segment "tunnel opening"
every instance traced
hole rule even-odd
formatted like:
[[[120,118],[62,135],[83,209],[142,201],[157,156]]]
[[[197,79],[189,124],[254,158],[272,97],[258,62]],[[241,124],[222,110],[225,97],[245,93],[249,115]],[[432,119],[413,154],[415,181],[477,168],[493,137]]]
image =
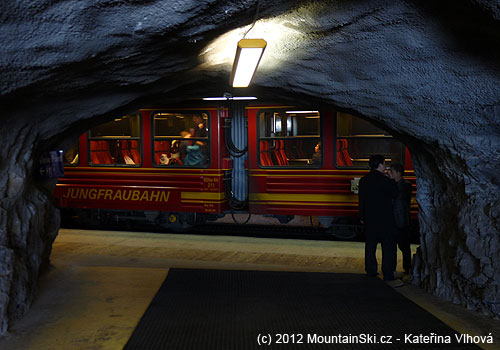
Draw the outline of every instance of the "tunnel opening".
[[[301,218],[291,223],[324,228],[333,238],[363,240],[363,231],[356,213],[357,192],[354,188],[364,171],[368,170],[367,159],[370,154],[381,153],[389,157],[387,162],[398,162],[408,169],[414,186],[415,182],[410,154],[407,148],[393,139],[383,122],[374,121],[352,111],[346,112],[330,105],[309,99],[305,96],[281,95],[275,89],[269,98],[260,98],[258,102],[235,102],[229,100],[219,104],[203,102],[198,99],[187,99],[173,103],[150,103],[148,108],[126,114],[113,113],[91,120],[91,128],[75,143],[75,133],[71,133],[73,142],[64,141],[71,159],[65,159],[65,164],[70,173],[81,166],[103,171],[112,169],[121,176],[128,170],[123,157],[125,153],[136,152],[139,161],[135,164],[129,164],[132,168],[161,170],[168,174],[170,167],[162,167],[159,157],[163,151],[170,157],[172,145],[183,142],[180,135],[184,130],[191,129],[189,124],[194,112],[206,108],[219,110],[211,117],[220,119],[214,124],[214,134],[208,143],[228,143],[228,134],[223,121],[228,121],[240,110],[241,130],[232,137],[229,129],[229,138],[239,142],[241,147],[252,146],[251,150],[238,155],[231,154],[225,146],[211,153],[215,168],[227,165],[219,162],[242,160],[243,173],[237,181],[231,174],[231,168],[223,178],[226,198],[230,198],[234,190],[233,184],[245,187],[243,198],[245,207],[237,208],[199,209],[187,208],[175,211],[165,209],[145,211],[135,210],[122,203],[122,192],[118,193],[115,187],[89,188],[75,187],[56,198],[63,211],[63,226],[82,225],[87,227],[126,228],[138,227],[159,228],[181,231],[206,222],[219,221],[223,216],[238,214],[250,214],[276,218],[281,223],[287,223],[294,218],[294,209],[260,208],[253,203],[253,209],[248,210],[248,187],[259,186],[248,182],[252,172],[263,168],[306,170],[300,173],[308,176],[321,175],[322,168],[340,171],[347,174],[345,184],[323,183],[317,189],[307,192],[306,182],[300,186],[311,196],[331,196],[318,201],[316,210],[310,210],[309,218]],[[263,110],[267,107],[271,112],[262,112],[261,121],[256,114],[250,122],[259,128],[258,123],[266,123],[264,113],[274,119],[272,127],[276,129],[278,120],[284,129],[263,137],[254,129],[252,136],[248,136],[249,112],[252,108]],[[285,96],[284,101],[301,101],[304,110],[317,109],[322,111],[302,118],[299,113],[285,113],[287,102],[279,104],[268,102]],[[268,165],[258,158],[253,169],[248,168],[248,159],[262,153],[262,142],[284,142],[279,152],[276,147],[273,143]],[[313,144],[333,138],[327,141],[329,149],[323,149],[322,158],[327,162],[309,169],[312,159]],[[303,122],[315,117],[321,122],[316,128],[317,135],[297,134],[297,128],[310,128]],[[416,203],[413,199],[411,234],[413,244],[419,242],[419,235]],[[281,178],[281,192],[269,191],[267,195],[289,196],[294,192],[287,184],[288,180]],[[306,151],[296,147],[305,140],[312,145],[307,147],[308,157],[306,164],[296,155]],[[119,201],[101,208],[92,202],[115,199]],[[327,212],[324,207],[332,204],[338,207],[344,201],[344,209]],[[74,160],[79,157],[73,150],[80,149],[84,153],[82,165]],[[343,192],[353,198],[347,201],[334,198]],[[154,133],[157,126],[166,130],[163,135]],[[128,200],[133,193],[123,192],[123,199]],[[141,118],[153,118],[145,127]],[[184,153],[175,166],[183,166]],[[85,178],[68,181],[86,183]],[[147,202],[150,195],[156,194],[147,194],[141,199]],[[137,179],[128,185],[137,185],[141,179]],[[339,147],[341,141],[346,142],[343,150]],[[84,202],[68,205],[66,198],[71,202]],[[153,111],[141,116],[142,111]],[[169,133],[167,123],[174,132]],[[219,139],[223,133],[227,133],[223,139]],[[106,153],[108,159],[100,159]],[[143,158],[154,156],[149,161]],[[131,124],[135,125],[135,130],[131,130]],[[130,148],[130,142],[134,142],[134,147]],[[302,198],[296,203],[304,203]]]

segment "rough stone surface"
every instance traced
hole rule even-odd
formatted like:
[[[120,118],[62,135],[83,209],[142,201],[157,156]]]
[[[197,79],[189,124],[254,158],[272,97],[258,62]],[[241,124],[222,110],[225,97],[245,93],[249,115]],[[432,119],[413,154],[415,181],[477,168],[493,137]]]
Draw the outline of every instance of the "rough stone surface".
[[[0,151],[0,332],[6,332],[9,320],[20,316],[28,309],[36,291],[36,283],[41,266],[49,261],[51,245],[58,232],[58,215],[50,200],[54,182],[42,182],[34,176],[35,162],[42,151],[67,144],[72,138],[99,122],[141,106],[179,101],[184,98],[232,91],[227,86],[231,62],[214,54],[231,33],[243,34],[252,22],[258,6],[258,20],[248,35],[264,36],[269,43],[250,92],[278,99],[310,104],[323,103],[362,115],[386,128],[407,144],[412,152],[417,179],[421,232],[421,247],[415,258],[413,282],[444,298],[498,317],[500,313],[500,73],[500,2],[483,0],[442,1],[434,5],[422,5],[420,1],[386,0],[356,1],[296,1],[216,0],[168,1],[156,0],[38,1],[21,0],[0,4],[0,40],[2,44],[0,94],[2,109]]]

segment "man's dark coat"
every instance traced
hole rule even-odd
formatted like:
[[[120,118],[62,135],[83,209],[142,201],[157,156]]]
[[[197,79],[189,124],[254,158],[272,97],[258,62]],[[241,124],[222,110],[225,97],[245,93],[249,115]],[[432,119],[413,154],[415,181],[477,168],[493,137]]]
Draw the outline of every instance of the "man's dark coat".
[[[395,181],[390,179],[377,170],[371,170],[370,173],[363,177],[359,183],[359,207],[361,220],[363,220],[368,230],[372,229],[383,230],[394,228],[393,200],[398,194]]]

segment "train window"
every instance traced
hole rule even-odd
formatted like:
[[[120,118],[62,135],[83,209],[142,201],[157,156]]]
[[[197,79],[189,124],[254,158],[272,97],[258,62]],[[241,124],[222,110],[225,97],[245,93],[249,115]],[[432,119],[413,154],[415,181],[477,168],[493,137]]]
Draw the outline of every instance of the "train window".
[[[153,143],[154,141],[153,163],[157,166],[171,166],[206,167],[209,163],[210,159],[209,154],[209,148],[210,144],[208,139],[209,133],[208,125],[209,125],[208,113],[184,112],[180,113],[168,112],[158,112],[153,115]]]
[[[64,152],[64,158],[63,156],[64,165],[67,166],[77,166],[79,162],[79,146],[78,139],[68,150]]]
[[[294,111],[265,111],[260,113],[259,122],[259,141],[260,165],[266,167],[270,166],[277,167],[300,167],[317,168],[321,167],[322,161],[322,153],[320,129],[320,115],[318,111],[307,111],[298,110]]]
[[[142,162],[142,156],[140,119],[140,115],[129,115],[118,118],[113,119],[115,120],[100,125],[90,130],[88,139],[89,145],[89,164],[103,166],[139,166]]]
[[[368,160],[371,155],[378,154],[385,156],[387,164],[396,163],[404,164],[404,145],[400,142],[396,140],[387,132],[377,127],[364,119],[345,113],[338,112],[337,115],[337,128],[336,155],[335,159],[337,167],[368,167]]]

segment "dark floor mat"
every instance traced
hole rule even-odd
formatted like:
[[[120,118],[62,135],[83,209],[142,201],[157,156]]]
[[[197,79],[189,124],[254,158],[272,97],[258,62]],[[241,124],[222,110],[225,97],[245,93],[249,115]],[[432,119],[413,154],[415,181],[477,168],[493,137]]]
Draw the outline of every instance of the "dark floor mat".
[[[460,335],[436,318],[389,287],[380,279],[357,274],[313,273],[258,271],[241,271],[186,269],[171,269],[166,279],[143,316],[125,347],[126,350],[139,349],[221,349],[256,349],[261,348],[286,349],[480,349],[475,344],[456,341]],[[258,345],[270,341],[271,345]]]

